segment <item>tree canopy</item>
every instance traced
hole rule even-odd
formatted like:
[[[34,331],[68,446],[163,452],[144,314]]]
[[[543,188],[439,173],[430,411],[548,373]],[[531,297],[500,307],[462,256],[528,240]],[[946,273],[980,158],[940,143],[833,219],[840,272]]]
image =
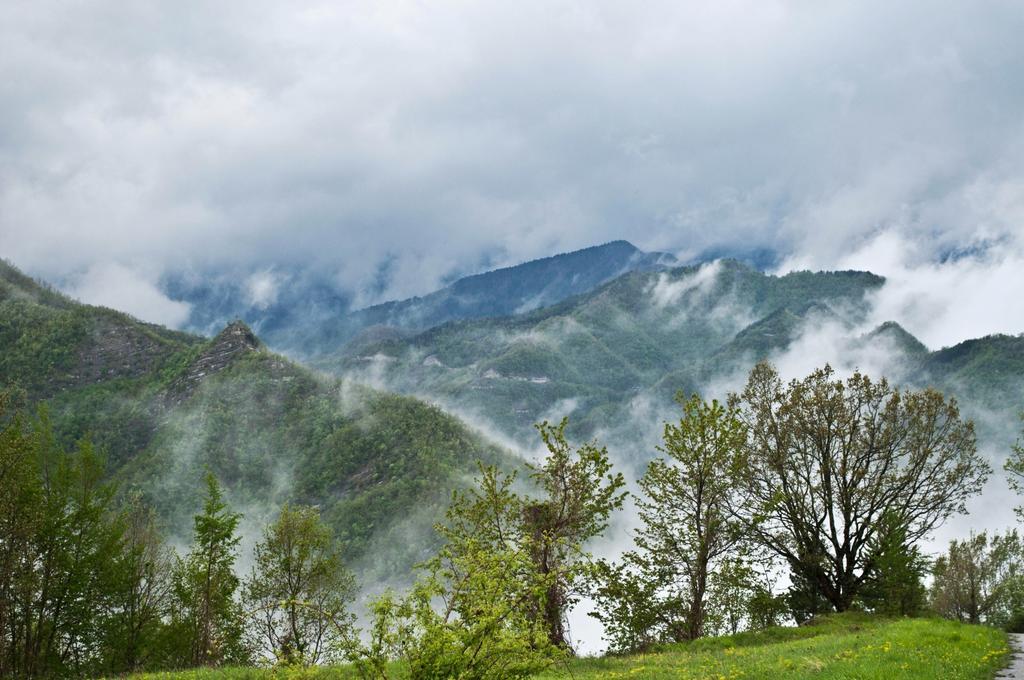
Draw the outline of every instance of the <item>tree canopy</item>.
[[[973,423],[961,419],[957,403],[934,390],[900,391],[883,379],[875,381],[859,372],[842,381],[828,365],[801,379],[784,384],[773,366],[761,364],[754,368],[744,391],[735,398],[748,432],[746,473],[741,477],[745,504],[741,511],[753,536],[787,563],[795,576],[813,587],[837,611],[847,611],[878,568],[877,553],[870,549],[885,518],[903,528],[906,542],[916,543],[954,514],[966,512],[966,501],[980,492],[991,468],[977,453]]]

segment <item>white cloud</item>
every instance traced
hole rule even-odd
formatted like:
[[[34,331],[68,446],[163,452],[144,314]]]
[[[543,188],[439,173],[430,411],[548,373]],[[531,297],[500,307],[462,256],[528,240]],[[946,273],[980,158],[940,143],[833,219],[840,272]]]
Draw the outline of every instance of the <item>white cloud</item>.
[[[654,306],[659,309],[678,304],[684,295],[695,291],[698,297],[706,296],[713,286],[721,269],[721,261],[715,261],[701,265],[694,273],[674,280],[668,274],[659,274],[657,278],[646,292],[651,296]]]
[[[1024,55],[1017,47],[1024,20],[1014,3],[991,0],[966,6],[870,2],[655,2],[637,6],[575,0],[465,3],[185,2],[97,2],[73,6],[45,1],[0,7],[0,232],[3,254],[35,274],[55,280],[102,262],[147,263],[162,270],[262,271],[273,265],[317,268],[363,302],[429,291],[449,276],[626,236],[642,247],[695,252],[711,246],[768,246],[807,262],[833,263],[883,229],[926,244],[927,257],[972,240],[981,228],[994,239],[1021,225],[981,224],[987,202],[970,197],[981,185],[1008,187],[1024,178]]]
[[[168,299],[156,286],[152,275],[118,264],[100,264],[92,267],[72,282],[65,290],[69,295],[89,304],[108,307],[126,312],[142,320],[174,328],[180,327],[188,318],[190,308],[188,304]]]
[[[259,309],[264,309],[276,302],[278,295],[279,288],[282,282],[281,277],[271,270],[264,270],[252,274],[246,281],[246,291],[249,304]]]
[[[937,263],[925,255],[931,244],[911,241],[894,230],[878,234],[859,249],[836,261],[835,268],[869,270],[887,277],[885,285],[871,297],[872,311],[869,323],[875,325],[892,320],[897,321],[933,350],[953,345],[966,339],[997,333],[1016,334],[1024,332],[1024,296],[1017,294],[1024,282],[1024,240],[1007,238],[991,244],[979,244],[978,250]]]

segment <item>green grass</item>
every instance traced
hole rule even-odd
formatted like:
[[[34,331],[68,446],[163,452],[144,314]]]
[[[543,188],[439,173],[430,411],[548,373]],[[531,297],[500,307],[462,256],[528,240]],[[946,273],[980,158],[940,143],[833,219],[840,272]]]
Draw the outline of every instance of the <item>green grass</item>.
[[[818,678],[859,680],[904,678],[965,679],[991,678],[1006,663],[1007,641],[1005,633],[995,629],[934,619],[877,620],[854,614],[829,618],[818,625],[799,628],[778,629],[671,646],[657,653],[630,657],[578,659],[567,668],[549,672],[544,678],[662,678],[685,679],[785,678]]]
[[[814,625],[797,628],[779,628],[670,646],[653,653],[633,656],[577,659],[538,677],[545,679],[627,679],[720,680],[772,678],[834,680],[890,680],[906,678],[945,680],[988,679],[1007,664],[1007,635],[1000,630],[935,619],[885,620],[850,614],[830,617]],[[140,679],[197,680],[263,678],[338,680],[357,677],[349,668],[335,667],[304,670],[221,669],[135,676]]]

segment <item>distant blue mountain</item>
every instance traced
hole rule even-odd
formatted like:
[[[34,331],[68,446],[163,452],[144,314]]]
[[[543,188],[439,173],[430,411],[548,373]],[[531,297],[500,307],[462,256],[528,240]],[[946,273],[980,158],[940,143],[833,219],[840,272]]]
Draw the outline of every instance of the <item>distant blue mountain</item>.
[[[397,332],[419,332],[450,321],[514,315],[560,302],[568,298],[588,292],[626,272],[658,270],[677,264],[674,256],[666,253],[647,253],[621,240],[461,278],[444,288],[424,296],[389,302],[351,311],[350,298],[311,276],[285,275],[274,300],[261,306],[251,302],[243,284],[234,279],[192,282],[186,277],[167,278],[164,287],[171,297],[189,302],[194,307],[188,326],[195,331],[208,333],[234,318],[241,318],[253,327],[270,347],[304,358],[314,358],[335,351],[371,327],[378,336],[383,325]]]
[[[766,271],[775,269],[781,264],[783,259],[778,252],[772,249],[761,247],[742,248],[718,246],[701,251],[697,256],[689,260],[685,264],[698,264],[720,259],[732,259],[746,264],[759,271]]]
[[[573,296],[589,292],[608,281],[629,272],[662,269],[676,264],[674,256],[664,253],[645,253],[626,241],[621,240],[462,278],[450,285],[426,296],[384,303],[353,312],[348,318],[353,329],[381,325],[411,330],[423,330],[451,321],[515,315],[555,304]]]

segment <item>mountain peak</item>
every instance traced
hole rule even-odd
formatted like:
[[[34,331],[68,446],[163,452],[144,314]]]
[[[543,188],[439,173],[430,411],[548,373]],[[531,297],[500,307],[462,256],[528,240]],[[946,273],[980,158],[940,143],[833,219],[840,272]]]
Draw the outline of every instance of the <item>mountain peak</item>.
[[[611,246],[615,246],[620,247],[624,246],[632,250],[636,251],[640,250],[630,242],[624,239],[617,239],[596,247]]]
[[[478,287],[481,283],[488,284],[519,276],[532,277],[539,276],[550,286],[550,279],[556,279],[567,270],[570,275],[592,275],[587,269],[599,269],[603,281],[635,268],[653,265],[660,261],[675,258],[665,253],[645,253],[626,240],[616,240],[605,243],[536,259],[505,267],[463,277],[455,281],[449,288],[457,290]]]
[[[241,320],[234,320],[225,326],[225,327],[213,340],[213,344],[231,348],[241,348],[254,350],[259,348],[261,344],[259,340],[248,325]]]
[[[646,253],[624,239],[609,242],[460,278],[448,286],[424,296],[383,303],[355,311],[345,318],[334,333],[332,340],[339,345],[356,337],[363,329],[373,326],[389,326],[411,332],[424,330],[454,321],[513,315],[552,305],[574,296],[587,293],[603,284],[628,272],[658,270],[677,264],[675,258],[667,253]]]
[[[890,320],[883,323],[866,335],[866,340],[886,339],[909,355],[922,355],[928,352],[927,347],[898,323]]]
[[[242,321],[236,320],[228,324],[207,346],[179,377],[172,383],[168,390],[169,400],[176,405],[187,399],[197,388],[203,380],[226,369],[238,358],[246,354],[260,350],[263,345],[249,327]]]

